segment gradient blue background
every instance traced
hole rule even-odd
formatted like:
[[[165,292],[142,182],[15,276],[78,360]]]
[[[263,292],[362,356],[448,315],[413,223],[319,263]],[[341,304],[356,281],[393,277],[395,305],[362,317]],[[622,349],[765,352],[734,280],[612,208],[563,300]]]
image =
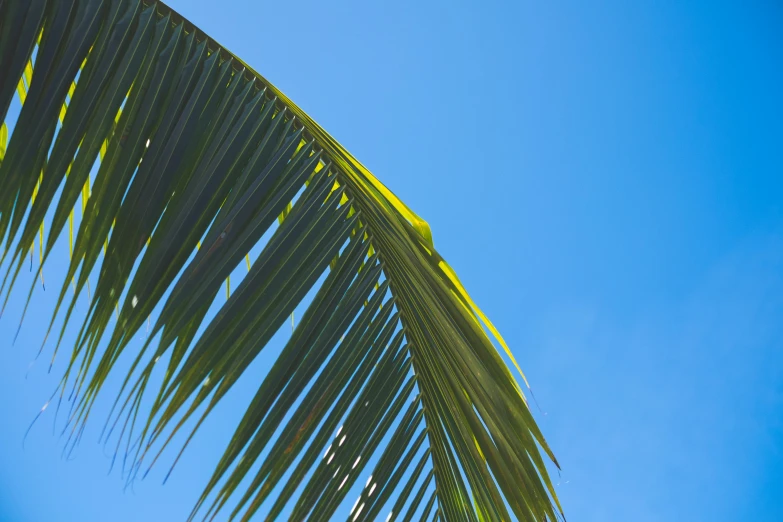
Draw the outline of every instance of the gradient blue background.
[[[248,0],[170,0],[173,6],[276,84],[348,148],[433,227],[436,245],[507,339],[530,380],[543,412],[537,416],[564,469],[557,488],[569,521],[783,521],[783,55],[783,11],[777,2],[570,2],[264,2]],[[49,317],[51,293],[39,292],[17,343],[11,347],[23,291],[15,296],[0,325],[0,520],[12,522],[181,520],[187,514],[224,446],[230,425],[210,424],[163,487],[161,470],[125,494],[117,472],[107,476],[108,462],[98,445],[84,442],[71,462],[60,459],[61,443],[51,432],[51,414],[34,428],[22,451],[23,432],[58,382],[39,361],[24,379]],[[64,242],[61,255],[44,272],[54,287],[68,257]],[[242,412],[236,403],[219,414],[230,420]],[[86,441],[96,440],[103,417],[99,414]]]

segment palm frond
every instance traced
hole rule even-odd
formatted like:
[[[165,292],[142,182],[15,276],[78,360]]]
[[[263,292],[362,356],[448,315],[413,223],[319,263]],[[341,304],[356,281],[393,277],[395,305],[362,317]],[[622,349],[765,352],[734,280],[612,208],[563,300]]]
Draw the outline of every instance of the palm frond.
[[[470,298],[455,274],[435,250],[429,227],[317,124],[269,82],[163,3],[150,0],[0,0],[0,121],[5,121],[15,95],[23,102],[9,139],[5,122],[0,133],[0,237],[8,266],[2,285],[8,300],[27,255],[39,239],[42,269],[68,223],[71,259],[46,336],[59,348],[79,296],[88,290],[89,310],[74,324],[79,329],[60,388],[60,397],[73,401],[67,424],[70,446],[77,442],[111,371],[122,372],[122,386],[104,430],[105,439],[115,441],[129,480],[146,474],[167,446],[185,446],[300,304],[305,307],[284,347],[263,379],[190,516],[210,519],[225,511],[242,521],[262,512],[271,520],[285,513],[291,520],[330,520],[341,505],[353,505],[348,520],[401,519],[553,521],[563,516],[543,458],[555,460],[525,402],[523,392],[487,332],[514,358],[499,333]],[[221,303],[223,284],[246,259],[248,272]],[[141,350],[128,344],[151,317],[151,330]],[[83,216],[75,225],[74,210],[81,195]],[[263,248],[251,265],[248,253],[259,244]],[[117,363],[126,351],[134,362],[128,367]],[[357,499],[348,493],[366,479]]]

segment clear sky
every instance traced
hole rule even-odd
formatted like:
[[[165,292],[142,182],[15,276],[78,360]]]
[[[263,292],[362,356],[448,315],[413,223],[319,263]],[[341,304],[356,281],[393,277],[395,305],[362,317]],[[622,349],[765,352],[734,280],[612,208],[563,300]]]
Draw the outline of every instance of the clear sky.
[[[253,0],[170,0],[174,7],[277,85],[350,150],[432,226],[437,247],[506,338],[530,380],[543,412],[536,415],[564,470],[557,490],[571,522],[706,520],[783,521],[783,47],[783,10],[777,2],[656,2],[406,1],[260,2]],[[165,487],[161,470],[128,492],[98,445],[84,442],[70,462],[60,458],[61,442],[51,431],[52,413],[33,429],[22,450],[23,433],[58,381],[45,371],[49,353],[25,377],[49,318],[51,294],[39,292],[17,343],[11,347],[23,291],[16,295],[0,324],[0,522],[180,520],[188,512],[224,446],[230,424],[213,422],[189,450]],[[68,250],[62,242],[62,257],[46,268],[47,280],[60,284]],[[99,413],[85,441],[96,440],[103,418]],[[219,414],[229,419],[241,413],[229,407]]]

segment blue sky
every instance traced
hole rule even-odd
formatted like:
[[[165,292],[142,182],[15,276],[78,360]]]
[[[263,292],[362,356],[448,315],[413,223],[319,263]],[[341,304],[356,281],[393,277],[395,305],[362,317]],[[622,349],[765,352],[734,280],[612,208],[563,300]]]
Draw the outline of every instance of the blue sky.
[[[564,469],[558,490],[569,521],[783,520],[783,233],[783,105],[782,10],[775,2],[423,2],[332,2],[266,3],[247,0],[170,0],[174,7],[277,85],[352,152],[432,226],[436,245],[507,339],[537,394],[540,424]],[[21,293],[15,295],[0,324],[0,419],[0,522],[179,520],[191,507],[221,451],[227,432],[217,419],[194,444],[164,487],[162,471],[127,492],[98,445],[84,443],[71,461],[60,459],[61,442],[51,433],[51,415],[35,427],[22,450],[23,433],[58,381],[41,360],[26,374],[49,318],[51,295],[39,292],[16,345],[10,346],[20,312]],[[61,281],[68,250],[63,242],[61,259],[46,267],[47,280]],[[241,412],[228,408],[218,414],[229,420]],[[92,425],[96,440],[102,418]]]

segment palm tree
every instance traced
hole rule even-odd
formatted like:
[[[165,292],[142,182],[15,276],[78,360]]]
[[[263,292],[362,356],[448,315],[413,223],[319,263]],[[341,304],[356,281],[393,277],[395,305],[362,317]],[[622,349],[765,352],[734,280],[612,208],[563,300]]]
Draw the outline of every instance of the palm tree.
[[[0,234],[8,267],[2,286],[6,302],[29,252],[37,247],[42,268],[67,225],[72,256],[46,336],[56,340],[55,355],[79,295],[87,291],[89,303],[59,387],[60,399],[72,400],[67,426],[70,446],[78,441],[96,399],[115,365],[124,380],[104,430],[127,460],[127,480],[143,476],[181,430],[189,439],[301,303],[306,308],[268,373],[258,380],[257,390],[190,516],[209,519],[225,508],[232,518],[249,519],[263,506],[271,520],[284,512],[292,520],[331,520],[340,504],[352,505],[349,520],[373,520],[386,514],[398,520],[555,520],[563,517],[543,456],[555,460],[529,410],[521,389],[489,335],[516,361],[497,330],[473,302],[452,270],[434,248],[429,226],[272,84],[165,4],[151,0],[0,0],[0,121],[5,122],[15,94],[23,104],[11,133],[4,122],[0,141]],[[246,262],[247,273],[214,313],[208,313],[234,269]],[[153,326],[141,350],[133,349],[130,366],[116,363],[150,316]],[[357,499],[346,497],[356,481],[368,478]],[[251,265],[248,254],[255,245],[263,246]],[[51,325],[64,312],[60,334]],[[81,196],[82,218],[73,218]],[[97,272],[97,284],[90,289],[90,275]]]

